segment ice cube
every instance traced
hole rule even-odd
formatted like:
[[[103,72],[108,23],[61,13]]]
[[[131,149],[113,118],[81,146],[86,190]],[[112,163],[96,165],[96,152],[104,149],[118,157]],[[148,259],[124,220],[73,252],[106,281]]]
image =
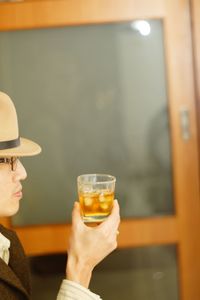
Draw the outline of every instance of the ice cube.
[[[91,206],[93,204],[93,200],[92,197],[85,197],[84,200],[84,205],[87,206]]]
[[[105,202],[104,192],[103,194],[102,192],[99,196],[99,201],[100,203]]]
[[[104,203],[100,203],[100,206],[102,210],[108,210],[109,206],[109,204],[105,202]]]

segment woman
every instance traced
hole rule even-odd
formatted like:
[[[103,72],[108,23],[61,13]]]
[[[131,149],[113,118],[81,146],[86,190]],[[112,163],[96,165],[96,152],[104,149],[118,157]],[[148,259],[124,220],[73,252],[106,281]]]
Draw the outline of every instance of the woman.
[[[75,202],[74,208],[72,214],[72,227],[68,251],[68,258],[66,268],[66,279],[63,280],[56,300],[66,300],[75,299],[79,300],[100,299],[99,296],[89,291],[88,287],[94,267],[105,257],[117,247],[117,230],[120,222],[118,202],[115,200],[111,215],[102,223],[96,227],[89,227],[84,224],[81,218],[79,203]],[[0,217],[5,217],[12,216],[17,213],[22,195],[22,181],[26,179],[27,175],[26,171],[19,158],[38,154],[42,151],[39,145],[27,139],[21,138],[19,136],[17,116],[14,105],[10,98],[4,93],[0,92]],[[22,245],[14,232],[0,225],[0,300],[24,300],[31,299],[31,292],[28,266]]]

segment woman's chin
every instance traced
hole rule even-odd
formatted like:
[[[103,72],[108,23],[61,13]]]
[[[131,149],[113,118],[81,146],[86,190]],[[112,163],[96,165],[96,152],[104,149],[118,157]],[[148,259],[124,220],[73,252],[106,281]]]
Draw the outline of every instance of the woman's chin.
[[[10,207],[9,208],[6,213],[7,214],[3,216],[6,217],[11,217],[15,215],[19,210],[19,202],[20,201],[16,202]]]

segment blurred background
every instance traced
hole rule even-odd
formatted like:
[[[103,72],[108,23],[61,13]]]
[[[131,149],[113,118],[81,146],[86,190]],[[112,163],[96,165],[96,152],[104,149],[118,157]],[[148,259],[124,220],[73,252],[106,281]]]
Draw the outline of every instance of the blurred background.
[[[200,8],[198,1],[138,0],[97,1],[29,0],[23,1],[0,1],[0,89],[10,95],[17,108],[21,136],[30,137],[42,146],[43,152],[39,157],[23,159],[29,177],[24,184],[24,194],[20,211],[12,220],[6,219],[1,221],[16,230],[29,257],[32,273],[34,300],[55,299],[65,271],[67,247],[73,204],[77,197],[76,177],[85,173],[102,173],[115,175],[117,179],[115,197],[119,200],[122,220],[120,230],[118,249],[95,268],[90,288],[104,299],[171,300],[200,299],[200,288],[197,280],[200,269],[199,243],[200,208],[199,204],[198,107],[198,94],[200,32],[199,20]]]

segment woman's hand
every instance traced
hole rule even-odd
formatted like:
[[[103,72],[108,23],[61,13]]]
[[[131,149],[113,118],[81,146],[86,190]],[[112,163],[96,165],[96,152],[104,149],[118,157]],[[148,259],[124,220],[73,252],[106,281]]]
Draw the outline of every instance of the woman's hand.
[[[95,266],[117,247],[117,236],[118,228],[120,221],[119,208],[118,201],[114,199],[114,203],[112,211],[109,217],[103,222],[99,225],[94,227],[90,227],[84,224],[81,217],[79,203],[75,202],[74,208],[72,214],[72,230],[69,242],[68,257],[67,265],[66,267],[67,279],[77,282],[83,286],[88,287],[91,277],[92,272]]]

